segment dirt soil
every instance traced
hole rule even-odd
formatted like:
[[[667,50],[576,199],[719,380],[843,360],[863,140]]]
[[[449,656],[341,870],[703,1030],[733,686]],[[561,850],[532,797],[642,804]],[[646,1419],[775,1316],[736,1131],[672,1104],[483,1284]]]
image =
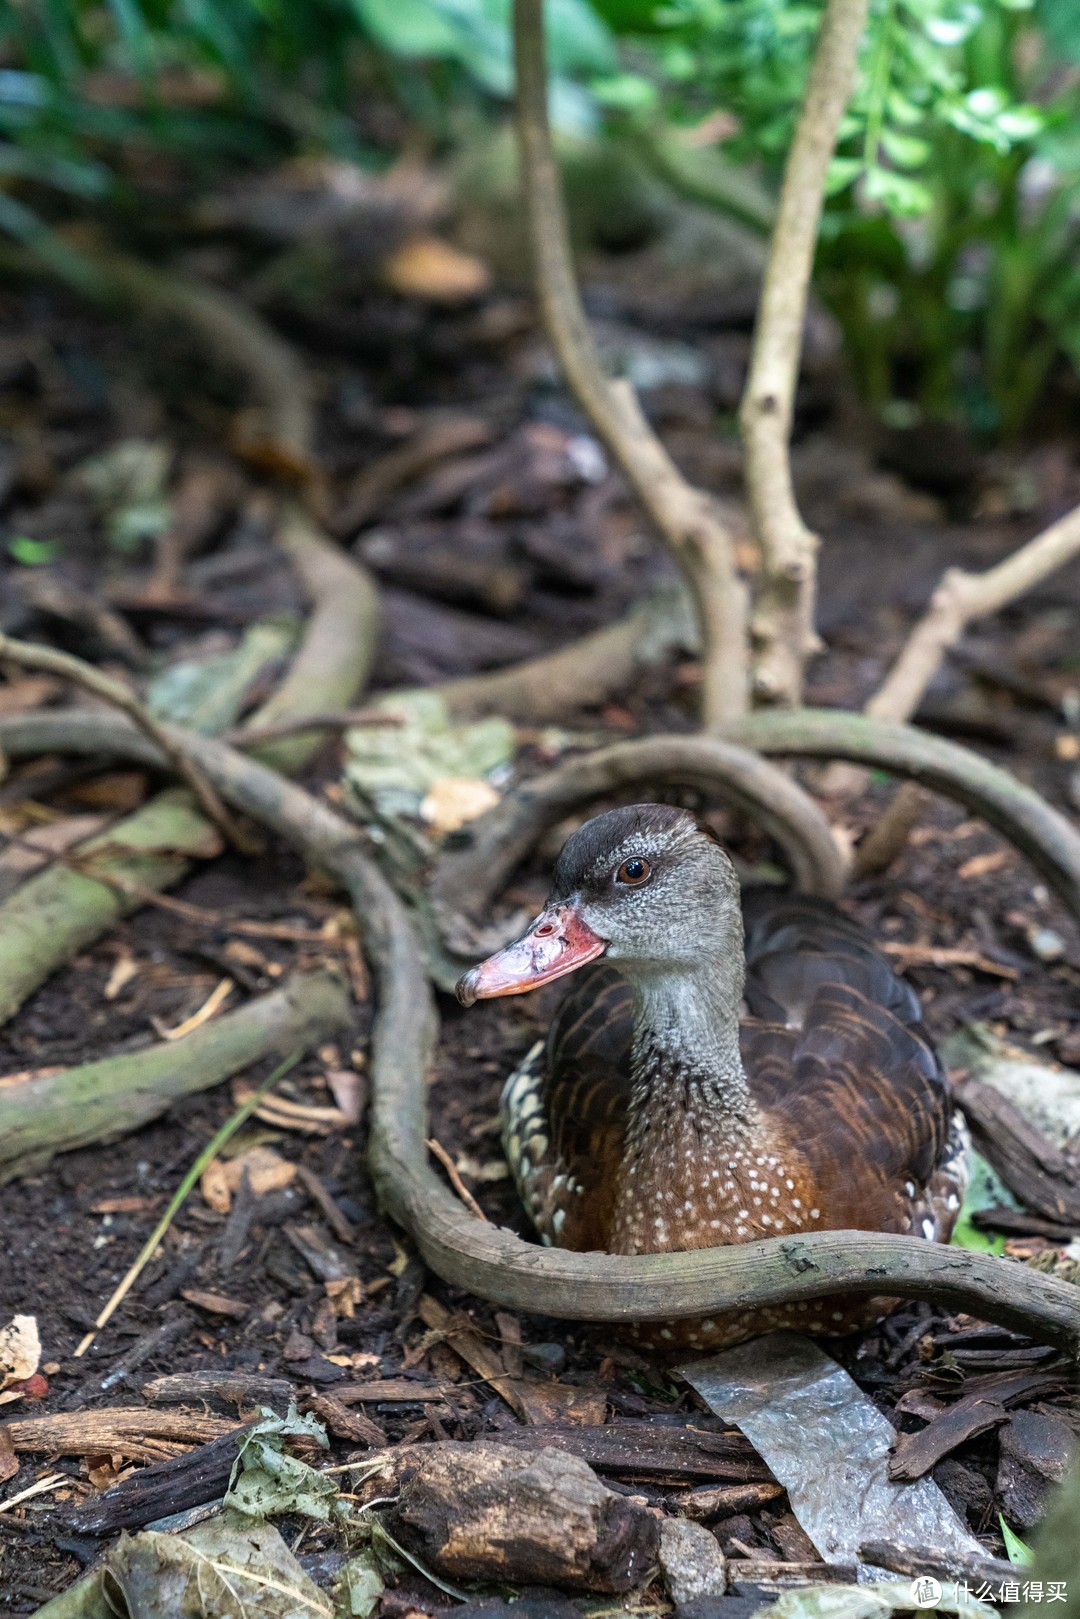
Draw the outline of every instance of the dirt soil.
[[[192,1194],[135,1289],[81,1359],[73,1351],[142,1245],[184,1171],[236,1103],[231,1084],[184,1102],[133,1136],[65,1155],[0,1191],[0,1324],[18,1312],[38,1317],[48,1392],[8,1408],[4,1417],[142,1404],[142,1386],[162,1374],[211,1370],[284,1378],[309,1397],[358,1380],[411,1379],[417,1391],[360,1405],[389,1443],[499,1434],[519,1419],[417,1316],[424,1291],[466,1316],[513,1364],[513,1324],[429,1276],[377,1210],[363,1164],[364,1123],[319,1134],[251,1121],[238,1144],[261,1142],[312,1173],[340,1216],[363,1299],[352,1315],[327,1313],[324,1285],[286,1233],[297,1221],[332,1236],[307,1180],[256,1199],[234,1263],[219,1264],[231,1217]],[[454,313],[383,296],[306,321],[277,312],[317,377],[329,511],[346,510],[357,475],[452,411],[477,423],[475,447],[417,471],[343,536],[383,582],[385,621],[374,687],[436,681],[518,660],[613,619],[670,571],[621,482],[544,366],[528,305],[502,294]],[[2,627],[134,671],[234,645],[244,625],[299,604],[293,580],[267,540],[253,468],[219,447],[234,441],[239,402],[175,342],[148,352],[137,335],[49,294],[1,292],[0,413],[13,438],[0,460]],[[855,707],[869,694],[946,563],[988,564],[1080,496],[1080,464],[1057,444],[981,462],[947,498],[884,473],[855,433],[842,376],[816,380],[801,419],[797,465],[807,513],[823,534],[821,625],[827,648],[811,670],[810,702]],[[1080,1064],[1080,934],[1023,859],[954,806],[929,800],[910,844],[888,873],[854,886],[849,906],[884,942],[912,944],[909,970],[935,1037],[980,1022],[1037,1053]],[[223,976],[233,979],[230,1008],[321,956],[341,962],[333,946],[248,936],[241,954],[220,916],[332,931],[342,903],[273,841],[256,859],[224,854],[177,886],[176,897],[217,914],[204,923],[147,905],[53,977],[0,1032],[0,1075],[82,1061],[146,1044],[196,1011]],[[1073,568],[970,637],[929,694],[920,719],[996,759],[1068,811],[1080,798],[1080,568]],[[445,997],[431,1129],[491,1219],[526,1232],[497,1146],[496,1101],[506,1071],[544,1028],[557,991],[464,1013]],[[99,511],[71,469],[122,440],[164,437],[179,447],[181,470],[206,457],[237,479],[185,567],[183,595],[154,599],[154,551],[106,544]],[[1013,1334],[910,1303],[862,1336],[827,1345],[887,1413],[911,1390],[948,1395],[965,1381],[1022,1366],[1052,1371],[1055,1357]],[[75,1580],[101,1543],[66,1526],[65,1510],[127,1469],[124,1458],[25,1455],[0,1497],[60,1473],[55,1489],[0,1517],[0,1613],[26,1614]],[[678,1377],[590,1329],[523,1316],[526,1362],[592,1401],[593,1418],[720,1427]],[[746,350],[746,322],[717,327],[685,320],[677,340],[710,356],[701,383],[661,382],[645,402],[684,468],[730,497],[738,480],[730,414]],[[53,764],[14,768],[0,788],[6,833],[28,798],[52,815],[123,812],[155,784],[134,772]],[[934,1475],[989,1551],[1002,1556],[999,1511],[1027,1536],[1001,1487],[1002,1425],[957,1447]],[[697,668],[687,659],[575,726],[591,740],[692,727]],[[735,1558],[800,1562],[810,1555],[783,1497],[713,1522],[721,1546]],[[326,1107],[334,1071],[363,1076],[371,1004],[360,1002],[348,1033],[301,1064],[279,1087],[288,1100]],[[862,797],[833,806],[838,835],[858,839],[894,791],[878,779]],[[449,1599],[411,1571],[382,1603],[386,1614],[435,1611]],[[338,1555],[331,1531],[297,1525],[300,1559],[322,1580]],[[1077,1420],[1065,1371],[1014,1405]],[[714,819],[737,853],[752,863],[771,854],[760,834],[720,811]],[[611,1476],[661,1509],[689,1481]],[[515,880],[513,903],[542,899],[551,846]],[[333,793],[340,753],[329,743],[305,780]],[[930,950],[966,950],[973,965],[931,966]],[[1013,1237],[1012,1252],[1037,1253],[1045,1238]],[[25,700],[12,668],[0,704]],[[356,1453],[356,1440],[333,1439],[334,1460]],[[919,1428],[909,1401],[897,1427]],[[234,1314],[199,1300],[224,1294]]]

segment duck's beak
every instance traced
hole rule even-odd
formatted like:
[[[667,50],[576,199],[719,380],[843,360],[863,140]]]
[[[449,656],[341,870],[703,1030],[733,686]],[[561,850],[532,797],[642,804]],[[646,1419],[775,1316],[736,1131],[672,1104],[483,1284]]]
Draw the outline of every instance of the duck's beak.
[[[479,999],[521,994],[554,980],[599,957],[607,949],[607,942],[594,933],[572,901],[546,908],[520,939],[475,966],[460,979],[456,987],[457,996],[462,1005],[471,1006]]]

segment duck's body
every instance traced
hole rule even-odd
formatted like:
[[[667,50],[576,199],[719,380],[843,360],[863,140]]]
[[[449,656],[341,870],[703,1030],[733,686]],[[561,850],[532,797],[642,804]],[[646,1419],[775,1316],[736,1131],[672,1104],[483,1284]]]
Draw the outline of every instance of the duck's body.
[[[953,1116],[946,1077],[921,1024],[918,1002],[856,925],[823,901],[753,894],[746,906],[745,949],[737,883],[726,856],[686,813],[661,806],[639,806],[597,818],[571,839],[558,865],[550,904],[523,942],[474,970],[464,994],[512,993],[604,954],[611,959],[582,972],[556,1014],[548,1040],[508,1082],[503,1099],[503,1143],[523,1202],[544,1241],[572,1249],[634,1254],[715,1246],[826,1228],[908,1233],[947,1242],[959,1210],[964,1177],[962,1128]],[[829,1299],[663,1328],[664,1341],[714,1348],[782,1325],[829,1333],[849,1331],[883,1313],[887,1300]]]

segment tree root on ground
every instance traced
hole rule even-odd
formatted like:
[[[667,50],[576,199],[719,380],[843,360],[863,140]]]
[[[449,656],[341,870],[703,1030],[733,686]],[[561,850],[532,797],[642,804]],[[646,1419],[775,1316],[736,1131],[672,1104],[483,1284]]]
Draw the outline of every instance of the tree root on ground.
[[[340,1032],[351,1020],[351,1000],[347,989],[334,972],[322,969],[294,976],[287,983],[181,1038],[62,1071],[7,1077],[0,1086],[0,1183],[40,1169],[53,1155],[134,1130],[162,1114],[179,1098],[211,1087],[270,1054],[306,1050]]]
[[[0,1022],[7,1018],[48,977],[126,913],[138,908],[137,887],[163,889],[183,879],[193,858],[209,858],[220,851],[220,839],[210,819],[198,809],[193,796],[169,792],[118,823],[105,835],[74,852],[89,855],[112,881],[100,883],[86,873],[59,865],[28,880],[0,909]],[[285,512],[280,542],[298,571],[313,605],[302,643],[280,687],[250,720],[252,730],[353,702],[367,677],[378,634],[378,596],[366,571],[346,557],[298,507]],[[317,734],[259,745],[259,756],[281,769],[298,772],[322,745],[322,737]],[[129,859],[120,852],[128,842],[140,851]],[[107,845],[116,849],[105,858],[94,853]],[[66,674],[80,660],[64,658]],[[167,737],[167,727],[154,724],[154,732]],[[128,900],[124,896],[125,880],[130,884]]]
[[[213,824],[198,811],[190,792],[172,789],[158,795],[137,812],[69,852],[68,859],[90,864],[101,877],[91,876],[69,863],[58,863],[25,881],[0,908],[0,1023],[5,1022],[46,978],[142,902],[125,891],[125,879],[157,891],[180,881],[196,859],[209,859],[222,851],[222,839]],[[158,751],[147,738],[147,750]]]
[[[370,1165],[382,1206],[414,1239],[425,1262],[445,1280],[509,1308],[579,1320],[620,1323],[693,1317],[846,1293],[927,1298],[1039,1337],[1073,1355],[1080,1355],[1080,1304],[1075,1286],[992,1256],[895,1235],[858,1232],[818,1232],[731,1247],[633,1257],[546,1250],[471,1216],[429,1166],[426,1086],[438,1026],[422,953],[402,904],[367,854],[362,833],[306,792],[219,742],[170,728],[170,733],[230,805],[288,840],[313,863],[336,876],[350,895],[377,979],[378,1003],[372,1038],[372,1117]],[[25,716],[0,724],[0,743],[16,758],[43,751],[84,751],[89,740],[97,751],[165,767],[146,738],[120,719],[60,714]],[[800,751],[800,740],[788,738],[787,751]]]
[[[727,728],[729,738],[764,754],[847,761],[899,774],[950,797],[987,821],[1033,863],[1073,915],[1080,921],[1080,834],[1073,824],[1035,791],[974,752],[908,725],[877,721],[862,714],[826,709],[762,710]]]
[[[808,794],[782,770],[739,745],[709,738],[659,736],[621,743],[589,753],[523,783],[467,828],[469,844],[444,854],[431,886],[433,899],[446,917],[461,911],[474,918],[487,909],[516,866],[547,829],[576,808],[598,798],[648,784],[674,784],[701,789],[749,814],[782,847],[800,891],[835,897],[842,892],[846,876],[845,861],[822,812]]]
[[[496,712],[519,722],[541,724],[565,720],[567,715],[588,707],[596,707],[626,693],[643,670],[660,666],[681,650],[691,650],[699,643],[686,592],[670,587],[654,593],[619,620],[546,655],[481,674],[452,679],[434,687],[454,715],[467,716]]]

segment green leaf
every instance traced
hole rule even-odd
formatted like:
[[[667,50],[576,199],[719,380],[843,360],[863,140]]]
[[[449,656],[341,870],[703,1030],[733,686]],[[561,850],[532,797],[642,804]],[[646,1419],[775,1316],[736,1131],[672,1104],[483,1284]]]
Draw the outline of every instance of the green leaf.
[[[999,1524],[1009,1561],[1015,1566],[1026,1567],[1033,1566],[1035,1559],[1033,1550],[1008,1526],[1002,1514],[999,1513]]]
[[[995,1184],[996,1178],[989,1164],[973,1149],[968,1155],[970,1177],[957,1222],[951,1237],[951,1244],[970,1250],[998,1255],[1004,1252],[1005,1240],[1003,1235],[990,1235],[973,1224],[972,1215],[975,1210],[991,1205],[999,1199]]]
[[[863,170],[864,166],[861,159],[834,157],[829,166],[826,183],[826,195],[830,197],[838,194],[848,187],[859,175]]]
[[[457,54],[461,35],[448,18],[429,0],[352,0],[353,7],[364,28],[375,41],[391,54],[409,58],[429,58],[442,59]]]
[[[641,74],[625,73],[592,80],[589,87],[596,100],[603,106],[622,111],[651,111],[656,105],[658,97],[657,87]]]
[[[910,169],[921,168],[928,161],[930,154],[930,144],[922,139],[887,128],[882,130],[881,139],[882,146],[889,158],[900,167]]]
[[[7,548],[10,556],[18,563],[25,566],[41,566],[53,563],[59,555],[60,547],[58,541],[45,539],[37,539],[24,535],[16,535],[7,540]]]
[[[865,181],[865,192],[867,197],[880,202],[892,213],[902,216],[915,216],[928,212],[933,204],[933,193],[927,185],[879,166],[873,166],[867,170]]]

